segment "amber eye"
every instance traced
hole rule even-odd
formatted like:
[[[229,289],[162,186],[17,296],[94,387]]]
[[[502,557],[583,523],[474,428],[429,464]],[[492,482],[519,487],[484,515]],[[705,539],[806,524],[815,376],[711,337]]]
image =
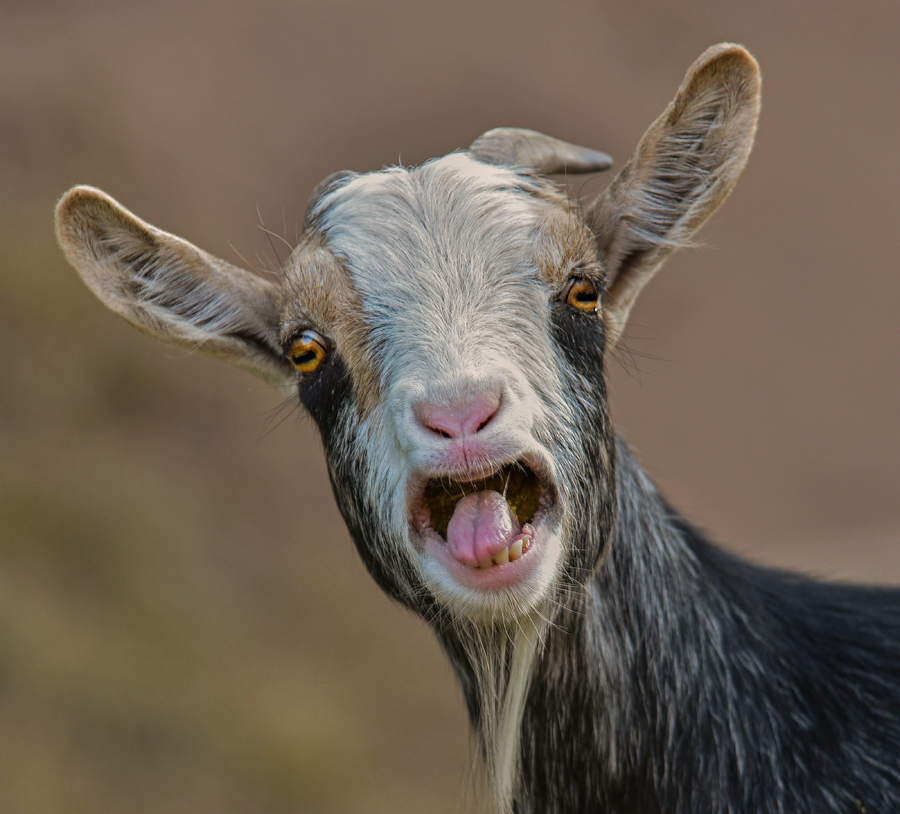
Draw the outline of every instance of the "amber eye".
[[[574,307],[585,312],[594,312],[598,306],[599,294],[596,285],[590,280],[586,278],[573,278],[565,292],[565,302]]]
[[[293,343],[287,355],[289,360],[299,372],[308,373],[315,371],[324,359],[327,353],[326,340],[316,332],[309,330],[303,332],[299,338]]]

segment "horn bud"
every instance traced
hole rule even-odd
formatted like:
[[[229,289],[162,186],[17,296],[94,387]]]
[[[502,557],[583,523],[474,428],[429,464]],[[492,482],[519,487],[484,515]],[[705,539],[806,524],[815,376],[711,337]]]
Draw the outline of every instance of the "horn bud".
[[[577,146],[532,130],[519,128],[495,128],[483,134],[473,142],[469,149],[473,157],[491,164],[512,165],[530,169],[544,175],[570,173],[575,174],[593,173],[609,169],[612,165],[612,159],[606,154],[589,148]]]

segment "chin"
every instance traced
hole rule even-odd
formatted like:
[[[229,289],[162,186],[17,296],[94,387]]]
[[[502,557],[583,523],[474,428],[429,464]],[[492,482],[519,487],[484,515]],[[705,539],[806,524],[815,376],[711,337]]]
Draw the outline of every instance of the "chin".
[[[541,609],[552,598],[562,556],[562,537],[557,529],[549,529],[543,533],[539,528],[535,543],[519,560],[495,566],[487,571],[458,563],[443,550],[441,544],[430,539],[425,541],[425,548],[421,556],[425,585],[441,605],[455,616],[463,617],[477,624],[512,623]]]

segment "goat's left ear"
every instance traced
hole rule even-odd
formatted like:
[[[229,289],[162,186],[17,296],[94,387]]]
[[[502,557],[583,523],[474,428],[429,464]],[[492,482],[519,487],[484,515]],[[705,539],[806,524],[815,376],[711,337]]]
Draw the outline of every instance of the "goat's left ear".
[[[599,255],[607,273],[609,301],[606,311],[612,344],[620,337],[637,294],[673,250],[687,243],[691,236],[726,198],[748,160],[756,129],[760,103],[760,76],[756,60],[741,46],[725,43],[708,48],[688,71],[675,99],[644,135],[632,157],[587,212],[587,221],[596,236]]]

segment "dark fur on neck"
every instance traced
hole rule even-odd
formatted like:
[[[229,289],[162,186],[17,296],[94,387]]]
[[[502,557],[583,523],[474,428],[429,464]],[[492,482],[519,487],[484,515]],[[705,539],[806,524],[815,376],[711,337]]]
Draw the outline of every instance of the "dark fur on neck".
[[[822,583],[747,563],[713,546],[666,504],[620,441],[618,456],[618,516],[611,548],[580,597],[557,615],[534,665],[521,729],[519,775],[512,808],[518,814],[595,812],[735,812],[900,812],[900,591]],[[477,730],[479,701],[457,644],[443,638],[461,678]]]

